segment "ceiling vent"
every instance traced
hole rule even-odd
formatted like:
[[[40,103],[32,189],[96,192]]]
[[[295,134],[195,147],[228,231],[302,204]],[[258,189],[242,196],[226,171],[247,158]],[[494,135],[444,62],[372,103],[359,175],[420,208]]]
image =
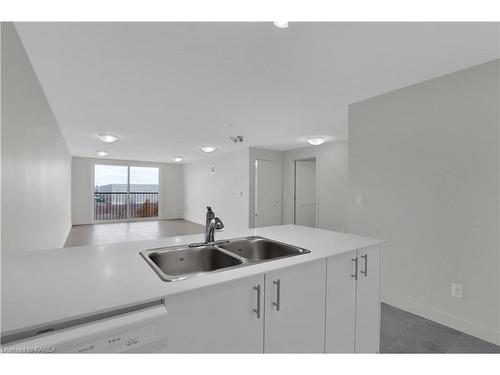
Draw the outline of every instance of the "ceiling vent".
[[[231,141],[233,141],[235,143],[240,143],[244,141],[244,140],[243,136],[233,136],[235,137],[230,137]]]

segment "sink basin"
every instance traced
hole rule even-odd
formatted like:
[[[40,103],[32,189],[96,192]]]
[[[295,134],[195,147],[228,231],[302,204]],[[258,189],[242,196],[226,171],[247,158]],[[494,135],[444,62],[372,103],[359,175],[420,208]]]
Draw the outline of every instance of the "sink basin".
[[[139,253],[164,281],[176,281],[235,268],[302,254],[311,253],[305,249],[256,236],[242,238],[232,239],[228,241],[216,242],[209,244],[196,244],[146,250]]]
[[[220,247],[230,252],[253,262],[256,261],[263,261],[308,253],[311,251],[304,249],[264,238],[263,237],[253,236],[254,237],[249,237],[231,240],[226,244],[220,245]]]
[[[243,264],[245,260],[231,254],[214,246],[205,245],[197,247],[179,247],[149,250],[141,253],[144,258],[163,280],[168,281],[180,280],[233,267]]]

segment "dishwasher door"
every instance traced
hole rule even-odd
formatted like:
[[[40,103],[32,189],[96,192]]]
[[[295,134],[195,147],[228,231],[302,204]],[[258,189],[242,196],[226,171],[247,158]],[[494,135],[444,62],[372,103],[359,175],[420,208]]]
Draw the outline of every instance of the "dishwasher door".
[[[2,352],[7,353],[117,353],[121,352],[140,353],[162,352],[167,345],[168,340],[167,333],[167,310],[163,304],[157,306],[115,316],[108,318],[87,323],[61,330],[10,343],[2,346]]]

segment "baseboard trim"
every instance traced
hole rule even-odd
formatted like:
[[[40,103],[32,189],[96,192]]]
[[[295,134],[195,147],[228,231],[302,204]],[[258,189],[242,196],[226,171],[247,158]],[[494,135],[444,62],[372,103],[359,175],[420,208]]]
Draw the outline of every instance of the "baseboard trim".
[[[130,223],[145,222],[152,221],[156,221],[179,220],[185,220],[184,218],[180,217],[157,217],[155,218],[148,218],[128,220],[99,220],[81,221],[75,222],[71,225],[73,226],[94,225],[101,224],[109,224]]]
[[[387,293],[382,293],[382,302],[386,303],[395,307],[436,322],[489,342],[500,346],[500,332],[480,324],[460,318],[442,310],[420,305],[414,302],[391,295]]]
[[[67,240],[69,236],[72,226],[72,224],[70,223],[66,231],[66,233],[62,242],[62,244],[60,244],[60,248],[64,248]]]

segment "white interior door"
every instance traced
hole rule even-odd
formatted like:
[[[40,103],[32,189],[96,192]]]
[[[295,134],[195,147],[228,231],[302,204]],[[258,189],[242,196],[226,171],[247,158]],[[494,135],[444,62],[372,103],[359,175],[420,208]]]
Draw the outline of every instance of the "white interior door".
[[[316,160],[297,160],[295,163],[295,224],[305,226],[316,227]]]
[[[269,353],[324,353],[325,314],[326,260],[322,259],[316,261],[277,270],[265,274],[265,327],[264,352]]]
[[[278,225],[282,224],[281,217],[282,188],[281,169],[281,164],[279,161],[257,160],[255,164],[255,227]]]
[[[368,248],[358,250],[359,272],[357,286],[356,323],[356,353],[379,353],[380,333],[380,268],[381,262],[380,245],[376,245]]]

